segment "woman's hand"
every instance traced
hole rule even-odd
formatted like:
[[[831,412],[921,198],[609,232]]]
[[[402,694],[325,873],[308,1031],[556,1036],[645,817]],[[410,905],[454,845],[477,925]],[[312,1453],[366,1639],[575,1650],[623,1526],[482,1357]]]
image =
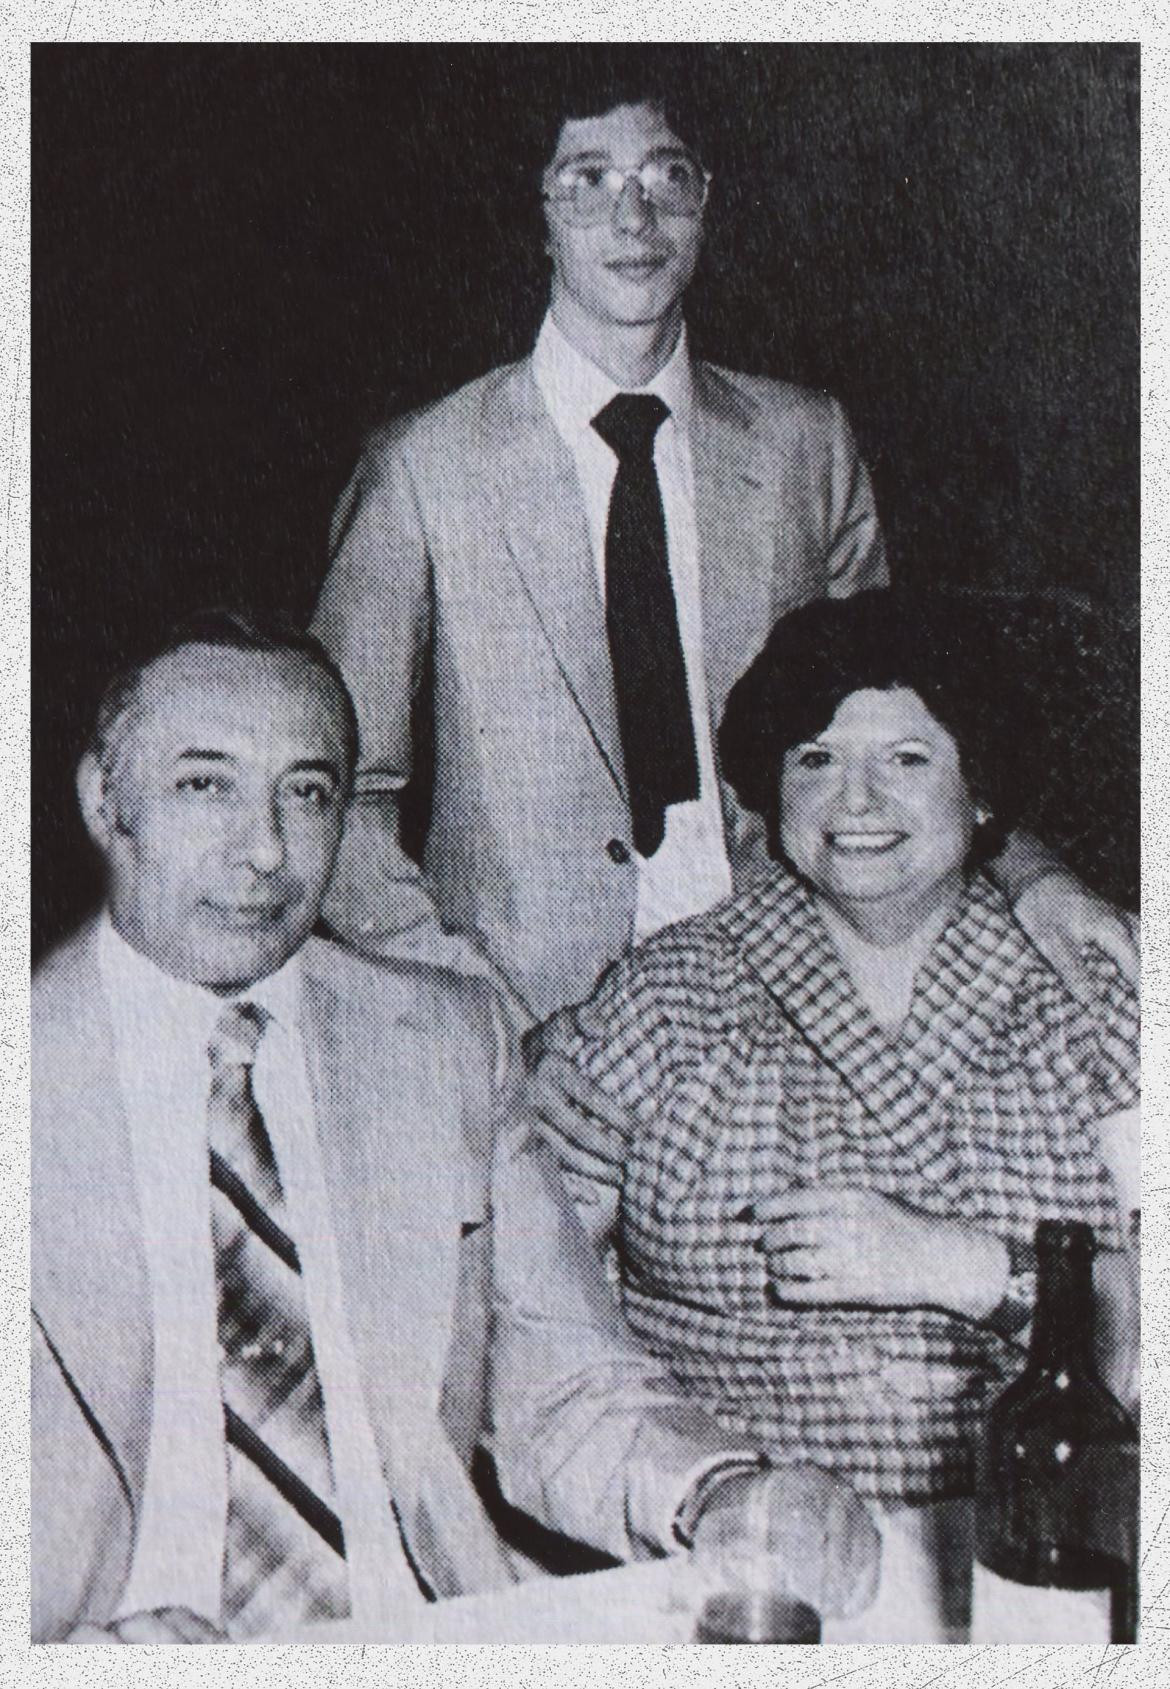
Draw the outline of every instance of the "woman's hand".
[[[976,1319],[984,1318],[998,1306],[1007,1288],[1010,1257],[1001,1239],[964,1222],[927,1215],[877,1192],[854,1189],[797,1189],[758,1201],[738,1217],[758,1230],[758,1246],[766,1257],[772,1293],[779,1302],[796,1305],[936,1306]]]

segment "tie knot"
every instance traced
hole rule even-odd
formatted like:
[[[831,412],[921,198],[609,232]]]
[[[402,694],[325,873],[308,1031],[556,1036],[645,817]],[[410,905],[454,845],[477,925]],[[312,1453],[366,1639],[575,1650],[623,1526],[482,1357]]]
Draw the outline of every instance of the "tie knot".
[[[214,1066],[251,1066],[255,1059],[259,1042],[270,1017],[262,1007],[249,1001],[231,1004],[217,1020],[208,1048]]]
[[[638,457],[651,458],[657,430],[671,413],[669,408],[657,395],[618,393],[592,420],[592,427],[621,460]]]

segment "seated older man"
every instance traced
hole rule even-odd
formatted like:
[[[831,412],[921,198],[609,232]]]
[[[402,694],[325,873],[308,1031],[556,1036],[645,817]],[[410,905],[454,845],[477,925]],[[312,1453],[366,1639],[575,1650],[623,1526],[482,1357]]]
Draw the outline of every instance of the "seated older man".
[[[107,868],[107,907],[40,968],[33,983],[32,1627],[37,1640],[184,1641],[292,1637],[305,1622],[349,1615],[391,1639],[412,1602],[506,1584],[515,1575],[467,1474],[471,1453],[486,1425],[505,1494],[549,1526],[622,1557],[668,1552],[718,1520],[764,1512],[788,1560],[777,1572],[826,1611],[864,1605],[876,1579],[876,1534],[851,1490],[812,1467],[765,1473],[761,1456],[704,1416],[623,1327],[551,1166],[512,1113],[510,1053],[489,986],[416,963],[373,965],[311,936],[334,863],[357,752],[354,709],[337,671],[311,638],[273,638],[218,614],[195,623],[109,691],[78,775],[82,812]]]

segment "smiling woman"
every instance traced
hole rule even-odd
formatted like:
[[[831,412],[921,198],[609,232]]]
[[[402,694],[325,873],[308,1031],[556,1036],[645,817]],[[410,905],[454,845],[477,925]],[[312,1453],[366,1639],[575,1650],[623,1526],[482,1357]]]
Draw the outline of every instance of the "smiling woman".
[[[1023,1362],[1016,1338],[1031,1315],[1023,1289],[1025,1253],[1040,1218],[1085,1220],[1103,1245],[1096,1285],[1118,1347],[1102,1357],[1119,1381],[1131,1365],[1133,1280],[1102,1136],[1138,1096],[1137,997],[1109,958],[1090,948],[1091,1001],[1076,1001],[1033,947],[981,866],[1014,818],[1019,791],[1015,754],[1029,734],[1005,660],[963,638],[964,622],[942,605],[869,593],[812,604],[785,617],[731,695],[718,741],[724,770],[743,804],[767,817],[774,869],[709,913],[662,932],[609,973],[591,1000],[542,1029],[543,1053],[569,1060],[617,1106],[612,1124],[624,1133],[614,1234],[628,1319],[730,1430],[761,1442],[783,1463],[804,1458],[832,1467],[889,1508],[940,1506],[914,1517],[928,1556],[968,1553],[971,1443],[990,1397]],[[963,1592],[956,1559],[938,1589]],[[964,1615],[939,1611],[940,1640]]]
[[[848,695],[815,741],[787,749],[781,775],[782,848],[790,864],[865,938],[880,944],[907,938],[927,921],[956,902],[973,828],[974,807],[962,772],[957,744],[913,689],[898,687],[885,691],[866,687]]]

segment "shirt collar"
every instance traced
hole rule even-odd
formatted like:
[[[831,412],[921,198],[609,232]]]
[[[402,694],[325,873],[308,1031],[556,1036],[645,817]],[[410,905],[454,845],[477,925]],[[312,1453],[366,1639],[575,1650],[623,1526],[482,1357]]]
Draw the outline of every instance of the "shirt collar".
[[[195,983],[173,977],[135,949],[116,931],[107,909],[101,917],[98,940],[101,970],[119,1013],[132,1015],[137,1026],[167,1023],[205,1044],[224,1009],[233,1001],[259,1004],[280,1027],[291,1031],[299,1025],[302,971],[299,951],[277,971],[231,996],[223,996]]]
[[[594,416],[621,390],[656,394],[668,406],[679,429],[687,430],[693,398],[693,382],[685,323],[670,358],[648,384],[636,389],[623,389],[572,344],[557,325],[550,311],[546,316],[534,349],[533,368],[535,379],[558,429],[564,434],[588,429]]]

